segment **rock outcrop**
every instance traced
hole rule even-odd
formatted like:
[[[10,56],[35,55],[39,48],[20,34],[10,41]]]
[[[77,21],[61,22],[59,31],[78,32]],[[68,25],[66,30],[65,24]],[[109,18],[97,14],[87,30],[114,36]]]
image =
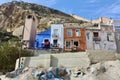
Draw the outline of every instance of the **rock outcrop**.
[[[73,22],[81,22],[81,20],[78,20],[67,14],[57,10],[50,8],[40,5],[29,3],[28,3],[21,1],[14,1],[0,5],[0,29],[4,29],[10,32],[13,31],[17,30],[15,29],[21,26],[24,26],[24,20],[26,16],[27,15],[34,12],[36,15],[39,21],[39,23],[37,31],[39,32],[49,28],[50,26],[50,24],[55,23]]]

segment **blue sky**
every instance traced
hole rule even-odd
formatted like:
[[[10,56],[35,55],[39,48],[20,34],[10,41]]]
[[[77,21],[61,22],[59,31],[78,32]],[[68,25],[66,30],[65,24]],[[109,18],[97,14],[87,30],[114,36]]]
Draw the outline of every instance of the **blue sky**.
[[[120,0],[21,0],[23,1],[27,2],[34,3],[50,7],[51,8],[53,8],[69,14],[75,14],[82,17],[89,19],[94,19],[98,18],[102,16],[115,19],[120,19]],[[11,0],[0,0],[0,4],[7,2],[13,1]],[[19,0],[17,0],[19,1],[21,1]]]

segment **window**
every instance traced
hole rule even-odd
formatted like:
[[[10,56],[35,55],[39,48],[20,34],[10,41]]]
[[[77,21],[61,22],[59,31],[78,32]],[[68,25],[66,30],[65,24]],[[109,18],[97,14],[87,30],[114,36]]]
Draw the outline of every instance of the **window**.
[[[49,42],[49,40],[48,39],[44,39],[44,42]]]
[[[100,36],[99,35],[98,32],[93,32],[93,36],[96,37]]]
[[[53,32],[52,37],[58,37],[59,36],[58,31],[58,29],[54,29]]]
[[[28,19],[32,18],[32,15],[28,15],[27,17]]]
[[[90,33],[85,34],[87,35],[87,39],[89,40],[89,35]]]
[[[53,41],[53,46],[56,47],[57,47],[58,43],[58,41],[59,40],[55,39]]]
[[[78,46],[78,44],[79,46],[78,41],[74,41],[74,46]]]
[[[72,37],[72,29],[68,29],[68,36],[71,37]]]
[[[76,29],[76,36],[80,36],[80,30],[78,29]]]
[[[54,34],[58,34],[58,29],[54,29],[54,33],[53,31]]]
[[[66,41],[66,48],[70,48],[70,41]]]
[[[27,18],[30,19],[32,18],[34,21],[35,19],[32,15],[28,15]]]
[[[107,36],[107,41],[113,41],[114,40],[114,36],[113,38],[112,33],[108,33]]]

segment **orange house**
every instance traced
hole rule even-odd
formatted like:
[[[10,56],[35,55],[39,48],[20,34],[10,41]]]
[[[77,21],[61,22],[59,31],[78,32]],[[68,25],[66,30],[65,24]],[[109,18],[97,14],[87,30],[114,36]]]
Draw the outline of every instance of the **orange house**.
[[[64,27],[64,51],[85,51],[86,49],[86,29],[85,28],[75,27]]]

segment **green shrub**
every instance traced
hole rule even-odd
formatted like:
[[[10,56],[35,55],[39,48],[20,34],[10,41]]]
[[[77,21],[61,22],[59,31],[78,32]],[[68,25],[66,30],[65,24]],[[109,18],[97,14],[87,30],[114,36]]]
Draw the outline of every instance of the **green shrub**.
[[[19,56],[20,48],[17,42],[10,41],[8,42],[4,42],[0,44],[0,72],[5,72],[9,71],[14,70],[16,61],[17,58],[18,60]],[[22,56],[26,57],[27,56],[33,56],[32,52],[27,50],[22,50],[21,55]]]

